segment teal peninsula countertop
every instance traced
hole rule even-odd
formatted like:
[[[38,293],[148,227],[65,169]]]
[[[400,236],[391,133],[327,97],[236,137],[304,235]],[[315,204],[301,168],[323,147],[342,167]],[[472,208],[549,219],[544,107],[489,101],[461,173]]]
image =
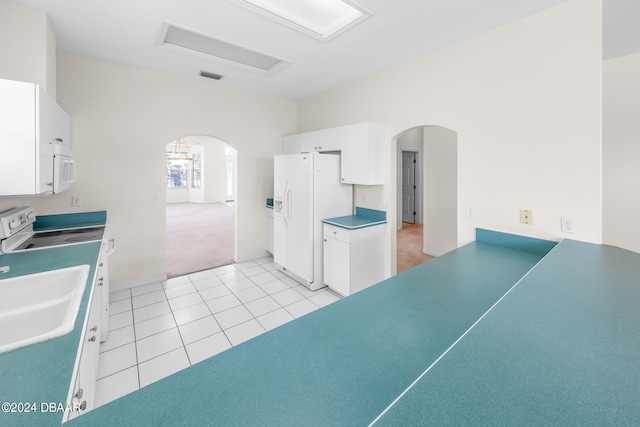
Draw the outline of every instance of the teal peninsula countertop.
[[[356,229],[374,226],[377,225],[386,224],[386,212],[364,208],[356,207],[356,214],[339,217],[324,219],[323,223],[332,225],[351,230]]]
[[[637,389],[640,379],[640,254],[613,247],[566,240],[558,243],[478,229],[476,241],[406,271],[219,354],[92,411],[68,423],[72,426],[175,426],[222,425],[226,426],[341,425],[543,425],[636,425],[640,415]]]
[[[73,331],[60,337],[14,350],[0,355],[0,402],[34,404],[31,412],[0,412],[0,425],[15,426],[40,426],[61,425],[63,412],[50,410],[48,404],[65,405],[70,385],[77,352],[101,246],[101,242],[89,242],[80,244],[17,252],[0,255],[0,266],[10,266],[9,272],[0,275],[0,280],[35,273],[86,264],[91,267]],[[44,218],[51,227],[64,228],[84,225],[87,221],[94,225],[104,225],[106,220],[106,212],[104,221],[95,221],[82,214],[52,215]],[[80,220],[79,225],[71,219],[77,215]],[[58,217],[61,221],[56,224],[54,217]]]

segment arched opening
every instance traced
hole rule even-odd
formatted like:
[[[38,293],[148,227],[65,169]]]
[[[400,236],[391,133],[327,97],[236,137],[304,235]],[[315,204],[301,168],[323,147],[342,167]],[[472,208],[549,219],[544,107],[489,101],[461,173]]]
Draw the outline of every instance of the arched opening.
[[[396,178],[396,213],[396,227],[397,273],[445,253],[457,247],[457,132],[438,126],[419,126],[405,130],[396,137],[397,149]]]
[[[214,137],[200,135],[184,136],[165,145],[166,227],[166,237],[167,241],[166,260],[167,277],[174,277],[233,263],[235,246],[235,201],[237,177],[237,153],[233,147]],[[171,160],[172,155],[179,160]]]

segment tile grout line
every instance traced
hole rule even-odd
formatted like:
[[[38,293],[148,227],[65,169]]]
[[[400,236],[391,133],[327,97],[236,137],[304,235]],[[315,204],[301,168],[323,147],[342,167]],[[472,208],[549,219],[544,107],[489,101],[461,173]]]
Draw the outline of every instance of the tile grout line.
[[[259,264],[253,260],[253,265],[248,265],[241,269],[233,264],[222,267],[227,267],[225,272],[219,275],[212,269],[209,270],[219,283],[214,286],[206,288],[202,290],[196,286],[196,282],[201,281],[192,279],[188,274],[180,277],[184,277],[185,283],[193,287],[195,291],[169,298],[167,291],[168,279],[155,283],[160,285],[160,289],[152,289],[155,287],[150,286],[148,291],[134,296],[130,289],[129,296],[133,324],[124,326],[113,330],[114,331],[130,326],[133,328],[134,348],[136,355],[136,366],[138,384],[137,389],[141,389],[140,366],[138,351],[138,341],[158,334],[166,331],[160,331],[143,338],[138,339],[136,331],[136,320],[134,312],[133,303],[134,298],[149,294],[162,289],[165,300],[141,306],[135,309],[139,309],[156,304],[167,303],[181,341],[183,350],[185,352],[189,366],[194,366],[187,350],[183,335],[175,315],[175,311],[186,310],[199,304],[204,303],[208,311],[221,331],[196,339],[192,344],[216,335],[221,332],[230,346],[235,347],[227,333],[231,329],[254,320],[263,331],[253,337],[258,336],[298,318],[299,318],[286,308],[306,300],[309,303],[314,307],[311,312],[323,307],[309,298],[319,294],[306,295],[306,293],[299,292],[295,287],[303,285],[289,283],[287,275],[276,274],[278,270],[268,270],[263,266],[269,263],[265,262]],[[251,318],[229,327],[225,329],[221,325],[215,315],[231,310],[241,306],[250,314]],[[276,303],[278,308],[261,313],[260,316],[256,316],[252,311],[248,309],[247,304],[267,297]],[[270,329],[268,329],[258,318],[278,311],[283,309],[283,313],[292,318],[285,321]],[[207,303],[222,298],[231,295],[238,300],[240,304],[226,309],[216,313],[212,312],[211,306]],[[186,296],[193,294],[197,294],[202,301],[176,310],[171,305],[170,300]],[[272,296],[283,292],[292,290],[302,298],[285,305]],[[252,300],[245,302],[238,297],[238,294],[254,287],[260,289],[265,295]],[[230,293],[216,297],[206,301],[201,292],[223,285]],[[286,288],[272,293],[262,288],[262,286],[276,281],[283,284]],[[247,279],[253,285],[248,288],[233,291],[230,287],[235,283]],[[270,274],[275,278],[264,282],[258,283],[251,278],[266,273]],[[256,267],[260,267],[263,271],[250,276],[245,274],[243,270],[247,270]],[[228,274],[234,274],[238,276],[237,280],[227,282],[220,277]],[[157,355],[145,361],[146,362],[167,354],[181,347]],[[167,314],[150,317],[138,323],[151,321]],[[130,367],[103,377],[106,378],[130,368]],[[185,323],[186,325],[201,319],[195,319]],[[121,347],[131,343],[126,343],[107,351]],[[334,296],[340,297],[331,292],[328,292]],[[208,317],[208,315],[201,317],[204,318]],[[306,312],[301,317],[310,312]]]
[[[134,342],[134,349],[136,358],[136,362],[135,366],[137,375],[137,382],[138,382],[137,386],[138,391],[141,387],[141,384],[139,364],[138,348],[137,343],[138,342],[136,330],[135,325],[135,314],[133,308],[133,294],[134,293],[130,292],[131,294],[132,316],[133,325],[132,323]]]
[[[169,299],[166,293],[166,288],[163,284],[163,291],[167,300],[169,307],[171,315],[176,326],[175,326],[181,341],[183,349],[190,367],[192,365],[191,360],[187,351],[185,342],[176,319],[175,316],[174,311],[171,305],[168,301]],[[154,359],[155,357],[159,357],[170,352],[167,352],[160,355],[158,355],[153,358],[149,359],[150,360]],[[191,280],[189,278],[189,283],[192,284]],[[176,351],[175,350],[170,351]]]

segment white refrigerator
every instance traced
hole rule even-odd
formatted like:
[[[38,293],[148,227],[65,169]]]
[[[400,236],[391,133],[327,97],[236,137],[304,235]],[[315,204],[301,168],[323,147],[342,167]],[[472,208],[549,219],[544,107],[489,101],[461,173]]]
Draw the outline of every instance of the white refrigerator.
[[[323,287],[323,238],[322,219],[353,214],[353,185],[340,183],[340,155],[314,152],[274,156],[274,260],[276,268],[295,280],[313,290]]]

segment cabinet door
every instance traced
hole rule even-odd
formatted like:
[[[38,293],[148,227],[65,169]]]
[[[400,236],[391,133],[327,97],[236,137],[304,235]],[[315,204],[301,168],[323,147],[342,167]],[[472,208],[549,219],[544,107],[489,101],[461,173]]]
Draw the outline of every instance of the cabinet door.
[[[325,284],[337,292],[344,296],[350,295],[350,246],[349,244],[328,236],[324,236],[324,245],[323,250],[324,254],[323,271]]]
[[[43,89],[38,88],[38,98],[37,131],[38,138],[37,142],[38,150],[38,155],[36,159],[37,165],[36,169],[37,173],[37,193],[53,193],[53,147],[59,132],[59,123],[58,125],[59,114],[58,109],[62,109],[46,93]]]
[[[319,135],[318,132],[309,132],[305,133],[285,136],[282,143],[283,154],[295,154],[305,152],[310,152],[317,151],[319,139]]]
[[[343,183],[366,185],[379,185],[384,184],[385,180],[384,169],[384,126],[374,123],[362,123],[359,124],[342,127],[341,179]]]
[[[317,146],[315,151],[327,152],[328,151],[340,151],[342,148],[341,140],[342,136],[341,128],[330,128],[318,131],[318,139]]]
[[[90,303],[87,314],[84,333],[79,350],[80,355],[79,360],[76,366],[75,378],[70,398],[70,404],[71,412],[66,412],[63,421],[74,418],[94,408],[95,391],[97,376],[100,336],[100,315],[101,291],[96,284],[93,284],[93,289]]]
[[[62,107],[55,103],[55,133],[53,136],[55,143],[62,145],[65,149],[70,150],[72,149],[71,128],[71,119],[69,115]]]
[[[35,84],[0,79],[0,139],[2,146],[2,151],[0,158],[0,196],[34,194],[36,193],[36,165],[34,160],[37,154],[35,133],[36,125],[36,117],[35,113],[36,105]]]
[[[341,182],[351,184],[367,184],[368,176],[369,151],[367,146],[368,130],[364,123],[359,125],[346,126],[342,128],[341,177]]]

